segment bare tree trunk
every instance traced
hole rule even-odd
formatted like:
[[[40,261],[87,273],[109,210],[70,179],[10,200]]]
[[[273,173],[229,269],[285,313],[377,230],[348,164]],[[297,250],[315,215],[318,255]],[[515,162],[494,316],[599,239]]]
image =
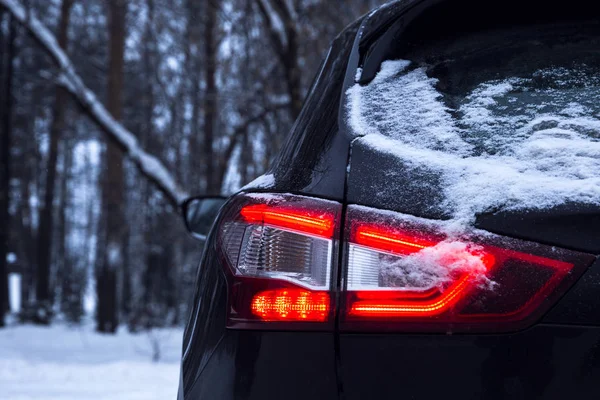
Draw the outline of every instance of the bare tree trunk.
[[[6,73],[1,74],[3,78],[0,82],[4,88],[0,105],[0,119],[2,122],[0,129],[0,182],[0,328],[5,325],[4,316],[8,308],[8,281],[7,260],[10,218],[9,210],[10,202],[10,184],[11,176],[10,174],[11,156],[10,152],[12,139],[12,103],[13,59],[15,51],[15,23],[9,15],[9,34],[7,40],[6,65]],[[4,71],[4,65],[0,62],[0,71]],[[3,14],[0,19],[0,24],[4,22]],[[0,46],[3,47],[3,41],[0,40]]]
[[[288,28],[288,45],[287,54],[283,61],[284,63],[286,80],[290,99],[292,116],[294,120],[298,117],[302,109],[303,101],[301,75],[298,60],[299,56],[298,52],[299,50],[297,32],[292,28]],[[288,19],[287,24],[293,24]]]
[[[252,158],[254,153],[252,150],[251,145],[249,138],[249,130],[250,129],[246,128],[243,134],[241,145],[240,164],[241,162],[241,180],[244,185],[251,181],[252,178],[250,177],[249,170],[250,166],[254,163]]]
[[[72,144],[70,138],[63,136],[61,149],[62,155],[62,175],[60,178],[60,198],[58,212],[56,255],[57,273],[56,287],[60,288],[60,308],[62,312],[66,317],[68,321],[75,323],[79,322],[83,313],[83,293],[86,283],[86,277],[83,266],[87,264],[83,260],[79,263],[75,263],[67,249],[68,237],[68,215],[70,211],[69,205],[70,193],[68,184],[72,178],[71,173],[73,162]],[[83,252],[87,256],[90,252]]]
[[[54,211],[53,203],[55,195],[58,152],[60,137],[64,128],[64,117],[68,95],[65,89],[57,86],[55,95],[53,117],[50,129],[49,148],[45,186],[44,202],[40,214],[40,221],[38,237],[38,243],[36,283],[36,300],[41,307],[50,307],[51,302],[50,283],[50,273],[52,258]],[[70,11],[74,0],[62,0],[61,15],[59,23],[58,44],[66,53],[68,44],[68,30],[70,18]]]
[[[122,268],[124,257],[124,251],[123,246],[125,235],[123,204],[124,175],[123,170],[123,154],[115,143],[108,141],[105,156],[106,171],[103,183],[103,205],[106,221],[106,248],[104,252],[104,262],[97,275],[98,303],[97,328],[98,332],[115,333],[118,327],[117,284],[117,271]],[[123,106],[122,102],[124,59],[126,2],[122,0],[114,0],[109,2],[110,23],[109,32],[110,49],[109,56],[108,96],[107,109],[118,122],[121,118]]]
[[[205,192],[207,184],[205,177],[203,175],[205,171],[202,158],[195,155],[202,154],[203,150],[201,140],[201,117],[203,93],[201,91],[201,81],[204,64],[202,63],[200,49],[201,51],[202,27],[198,22],[202,19],[203,11],[206,7],[204,2],[199,2],[196,0],[186,0],[185,9],[187,16],[185,38],[185,55],[184,64],[188,81],[185,87],[186,97],[189,96],[188,100],[191,105],[191,117],[189,123],[190,132],[188,153],[186,166],[189,174],[184,181],[191,185],[192,192],[199,193]]]
[[[191,80],[192,89],[190,95],[191,95],[192,107],[190,129],[191,137],[190,135],[189,154],[190,170],[193,181],[191,182],[194,191],[198,193],[202,192],[206,186],[202,179],[202,158],[194,156],[202,150],[200,144],[199,136],[201,131],[199,122],[201,113],[201,99],[199,87],[199,71],[194,71]]]
[[[9,230],[9,222],[10,216],[8,213],[9,209],[10,175],[10,166],[6,158],[10,158],[10,145],[4,132],[4,127],[0,125],[0,165],[9,166],[7,174],[0,170],[0,226],[4,227],[0,235],[0,328],[5,326],[5,316],[8,300],[8,280],[7,261],[8,243],[10,239]],[[4,59],[5,58],[4,25],[4,11],[0,9],[0,114],[2,114],[2,121],[6,121],[4,98],[6,97],[5,88]],[[9,185],[6,184],[6,176],[9,180]]]
[[[221,189],[220,185],[219,178],[216,172],[216,157],[214,157],[214,143],[218,96],[216,81],[217,53],[216,34],[218,10],[211,1],[207,3],[206,15],[204,29],[204,43],[206,70],[206,94],[204,104],[205,119],[204,128],[203,157],[206,165],[207,194],[220,194]]]
[[[139,192],[142,203],[134,205],[136,212],[127,216],[131,223],[126,254],[130,255],[124,265],[123,273],[121,309],[122,315],[126,317],[128,326],[130,331],[138,331],[142,305],[141,299],[145,288],[139,284],[146,264],[147,254],[151,246],[153,232],[150,227],[150,213],[154,210],[149,204],[155,189],[143,181],[136,183],[131,189]],[[139,134],[138,138],[142,147],[160,151],[161,147],[155,145],[154,134],[154,109],[155,105],[154,90],[156,67],[155,57],[156,47],[156,40],[153,32],[155,20],[155,5],[154,0],[146,0],[147,15],[142,37],[140,41],[142,48],[142,58],[143,84],[140,90],[140,107],[143,117],[139,122],[138,130]],[[133,240],[141,236],[142,240]]]
[[[241,144],[241,151],[239,163],[240,167],[241,184],[245,185],[253,179],[249,175],[249,167],[252,160],[254,152],[250,140],[250,125],[244,129]],[[246,64],[250,66],[251,60],[251,41],[250,32],[251,28],[248,20],[244,21],[245,42],[243,58]],[[243,74],[241,84],[244,91],[248,91],[252,90],[252,82],[248,74]],[[252,9],[251,0],[246,0],[245,5],[245,12],[251,15]],[[227,169],[227,164],[225,164],[224,169]]]
[[[21,297],[25,307],[30,307],[33,303],[35,299],[35,257],[37,244],[34,238],[36,238],[36,231],[33,225],[32,216],[34,212],[33,208],[28,199],[31,199],[31,187],[30,182],[35,174],[32,165],[35,161],[28,156],[23,165],[18,178],[21,182],[19,196],[23,200],[18,215],[13,224],[13,229],[19,229],[18,239],[22,239],[18,243],[20,248],[19,255],[19,262],[22,273],[22,284]],[[32,145],[29,145],[27,150],[31,150]],[[15,223],[20,220],[20,224]]]
[[[298,41],[299,29],[292,3],[285,0],[256,0],[264,20],[268,23],[268,27],[270,31],[270,40],[283,68],[290,102],[290,107],[291,117],[295,120],[299,115],[301,111],[303,101],[300,70],[299,65],[299,45]],[[275,20],[282,21],[283,28],[278,26]]]

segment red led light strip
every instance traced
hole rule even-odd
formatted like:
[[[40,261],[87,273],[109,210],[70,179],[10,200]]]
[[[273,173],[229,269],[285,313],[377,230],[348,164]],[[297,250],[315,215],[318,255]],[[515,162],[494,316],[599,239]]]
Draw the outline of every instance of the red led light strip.
[[[427,301],[415,301],[417,292],[413,292],[401,293],[392,291],[366,292],[361,291],[357,292],[353,292],[356,299],[352,304],[349,314],[351,316],[388,317],[403,316],[431,316],[439,314],[447,310],[455,304],[461,298],[463,293],[470,287],[469,275],[465,274],[450,287],[442,293],[437,289],[427,291],[433,298]]]
[[[334,229],[334,216],[330,213],[318,213],[313,211],[271,206],[264,204],[244,206],[240,213],[246,222],[258,224],[263,223],[277,227],[295,230],[304,233],[322,237],[329,239],[333,237]]]
[[[404,234],[403,233],[370,226],[360,226],[355,229],[354,242],[361,245],[378,249],[380,250],[409,255],[417,252],[428,247],[432,247],[439,243],[433,241]]]
[[[349,315],[359,317],[434,316],[447,311],[468,293],[473,286],[474,277],[469,273],[462,273],[454,283],[442,291],[438,288],[434,288],[424,291],[361,291],[349,292],[349,300],[350,304]],[[416,253],[426,248],[436,246],[440,241],[435,241],[403,232],[371,226],[358,226],[355,231],[353,241],[357,244],[380,251],[384,251],[402,255],[408,255]],[[495,263],[495,259],[491,254],[482,252],[479,256],[489,271]]]
[[[322,322],[327,320],[329,314],[330,302],[329,294],[325,292],[313,292],[301,289],[285,288],[287,289],[278,289],[260,292],[253,297],[251,308],[253,314],[266,321],[293,321]]]
[[[348,313],[350,317],[376,318],[389,317],[430,317],[442,314],[448,311],[457,303],[468,295],[475,286],[476,277],[468,273],[464,273],[459,276],[456,281],[443,291],[435,288],[424,291],[389,290],[375,291],[348,291]],[[375,250],[406,256],[436,245],[442,240],[435,241],[425,237],[384,227],[368,225],[359,225],[353,230],[352,242]],[[553,269],[554,273],[551,279],[532,296],[532,302],[537,296],[542,295],[557,284],[574,266],[573,264],[548,258],[501,248],[486,246],[477,254],[489,271],[511,259]],[[502,316],[522,313],[529,305],[529,302],[517,310]]]

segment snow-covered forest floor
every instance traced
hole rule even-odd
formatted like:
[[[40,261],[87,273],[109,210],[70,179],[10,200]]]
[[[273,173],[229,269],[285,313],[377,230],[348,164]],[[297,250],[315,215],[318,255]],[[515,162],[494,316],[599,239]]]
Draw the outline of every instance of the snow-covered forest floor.
[[[95,334],[92,326],[72,328],[62,325],[56,325],[48,328],[33,326],[16,326],[0,330],[0,400],[24,400],[28,399],[45,400],[80,400],[84,399],[131,400],[176,399],[182,331],[177,329],[165,330],[156,330],[151,333],[130,334],[124,328],[116,336]],[[152,362],[154,348],[160,349],[160,361]]]

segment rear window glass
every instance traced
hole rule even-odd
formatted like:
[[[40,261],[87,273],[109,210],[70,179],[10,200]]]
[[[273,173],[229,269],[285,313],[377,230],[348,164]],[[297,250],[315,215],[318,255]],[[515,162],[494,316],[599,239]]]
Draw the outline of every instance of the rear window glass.
[[[384,62],[377,76],[369,84],[353,86],[348,93],[349,122],[357,136],[369,136],[368,142],[403,159],[403,164],[419,164],[442,173],[447,184],[444,188],[450,213],[465,217],[497,207],[518,208],[540,208],[571,201],[588,203],[600,200],[600,28],[597,22],[586,24],[532,27],[518,31],[490,32],[458,39],[453,38],[397,55],[397,59]]]
[[[527,31],[519,34],[493,33],[445,42],[403,55],[403,59],[384,62],[378,75],[370,84],[352,89],[359,97],[354,111],[360,110],[360,115],[353,115],[358,134],[377,133],[422,147],[472,154],[495,154],[534,135],[547,135],[555,137],[579,137],[593,140],[600,139],[600,35],[588,32],[573,34],[568,27],[558,28],[554,27],[545,32]]]

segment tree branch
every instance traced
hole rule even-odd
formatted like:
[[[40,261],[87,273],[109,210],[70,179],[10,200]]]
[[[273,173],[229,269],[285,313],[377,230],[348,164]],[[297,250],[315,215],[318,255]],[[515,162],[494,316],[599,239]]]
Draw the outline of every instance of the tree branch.
[[[32,14],[27,12],[26,8],[16,0],[0,0],[0,5],[9,11],[27,30],[55,62],[61,71],[58,83],[65,87],[91,119],[95,121],[98,125],[126,154],[146,177],[156,184],[159,189],[170,201],[176,207],[182,203],[189,195],[181,188],[171,173],[158,158],[146,152],[141,148],[135,135],[114,119],[92,91],[85,85],[68,57],[58,44],[53,34]]]
[[[270,114],[279,110],[289,107],[289,103],[277,103],[264,109],[259,113],[256,114],[234,128],[233,132],[230,136],[230,140],[228,145],[223,152],[221,169],[224,174],[230,159],[240,138],[244,135],[250,126],[261,121]]]
[[[285,50],[288,44],[286,29],[283,21],[269,0],[258,0],[258,8],[268,24],[272,44],[280,57],[285,57]]]

